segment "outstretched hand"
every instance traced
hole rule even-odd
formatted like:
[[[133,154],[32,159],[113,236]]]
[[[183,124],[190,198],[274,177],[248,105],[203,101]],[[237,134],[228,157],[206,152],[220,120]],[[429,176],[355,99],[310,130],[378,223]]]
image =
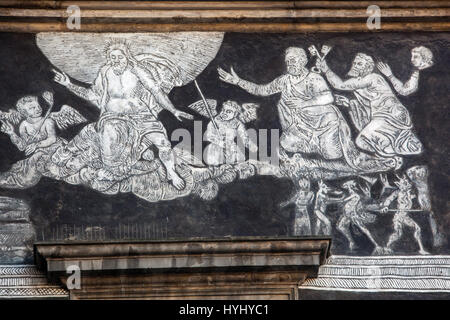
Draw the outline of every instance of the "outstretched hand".
[[[183,118],[190,120],[193,120],[194,118],[194,116],[185,112],[177,110],[173,113],[177,120],[182,121],[182,117]]]
[[[392,71],[388,64],[382,62],[378,62],[380,63],[377,63],[377,67],[381,73],[388,77],[392,75]]]
[[[1,131],[9,135],[13,133],[14,132],[14,128],[12,124],[5,120],[1,121],[1,125],[0,131]]]
[[[54,81],[64,86],[66,86],[70,84],[71,83],[69,77],[64,72],[60,72],[54,69],[52,70],[55,74],[54,79]]]
[[[236,73],[232,67],[231,68],[230,73],[227,72],[220,67],[217,69],[219,74],[219,79],[225,82],[235,85],[237,85],[240,80],[239,76]]]

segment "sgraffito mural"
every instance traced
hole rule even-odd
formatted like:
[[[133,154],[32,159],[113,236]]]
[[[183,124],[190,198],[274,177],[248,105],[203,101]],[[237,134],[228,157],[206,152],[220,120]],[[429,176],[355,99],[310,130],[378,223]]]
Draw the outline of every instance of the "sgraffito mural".
[[[448,159],[449,37],[448,33],[382,34],[253,34],[198,32],[177,33],[101,34],[76,33],[0,34],[1,153],[0,168],[0,263],[30,262],[30,247],[32,241],[69,241],[244,236],[332,236],[333,254],[365,255],[428,254],[448,253]]]

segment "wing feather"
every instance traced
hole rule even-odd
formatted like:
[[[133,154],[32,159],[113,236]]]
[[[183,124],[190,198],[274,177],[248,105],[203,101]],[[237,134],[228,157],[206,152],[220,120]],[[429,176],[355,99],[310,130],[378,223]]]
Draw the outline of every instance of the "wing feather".
[[[71,107],[67,105],[63,105],[60,110],[61,111],[55,112],[50,113],[50,118],[54,120],[56,123],[59,129],[64,130],[70,127],[87,121],[87,119],[81,115],[78,111]]]
[[[240,120],[245,123],[247,123],[257,119],[257,111],[259,107],[259,104],[253,103],[246,103],[242,104],[242,111],[239,116]]]
[[[188,106],[188,108],[193,110],[205,117],[210,118],[210,116],[206,108],[205,104],[203,100],[198,100],[200,101],[195,102]],[[217,100],[211,99],[206,99],[210,110],[213,117],[217,116],[217,109],[216,111],[217,105]]]
[[[12,124],[14,125],[18,125],[24,118],[22,114],[16,110],[12,109],[11,109],[7,112],[1,112],[0,110],[0,120],[6,120]]]

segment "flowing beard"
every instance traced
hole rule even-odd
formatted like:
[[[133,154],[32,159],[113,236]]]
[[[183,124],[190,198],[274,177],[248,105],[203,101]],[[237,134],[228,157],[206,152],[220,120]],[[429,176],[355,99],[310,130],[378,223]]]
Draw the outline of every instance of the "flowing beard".
[[[289,74],[294,75],[298,75],[302,72],[302,68],[298,66],[294,65],[290,66],[287,66],[287,70]]]
[[[112,68],[115,75],[119,75],[123,74],[123,73],[125,70],[127,65],[125,64],[116,64],[118,65],[113,65]]]

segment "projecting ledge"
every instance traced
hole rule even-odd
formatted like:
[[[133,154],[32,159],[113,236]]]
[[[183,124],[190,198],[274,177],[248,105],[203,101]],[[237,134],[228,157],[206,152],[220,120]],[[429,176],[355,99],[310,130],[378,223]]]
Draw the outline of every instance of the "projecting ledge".
[[[80,268],[82,286],[80,290],[71,290],[71,298],[195,298],[208,299],[233,298],[298,299],[297,288],[305,279],[316,276],[320,265],[324,262],[329,253],[330,239],[322,238],[300,238],[296,237],[280,238],[242,237],[218,239],[195,239],[163,241],[93,243],[35,243],[35,262],[39,269],[46,272],[50,281],[66,284],[67,268],[74,265]]]

